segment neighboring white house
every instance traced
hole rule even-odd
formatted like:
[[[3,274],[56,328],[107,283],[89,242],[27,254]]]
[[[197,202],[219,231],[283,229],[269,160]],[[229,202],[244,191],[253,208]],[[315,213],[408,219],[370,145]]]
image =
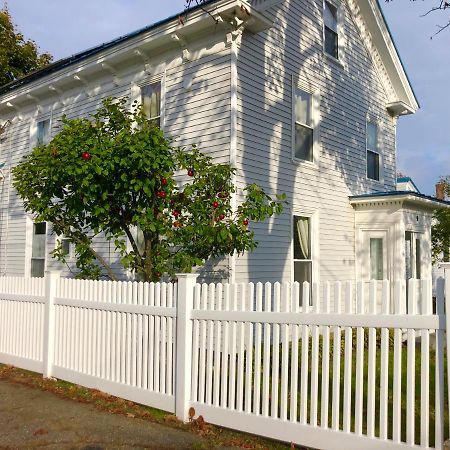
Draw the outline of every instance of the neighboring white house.
[[[414,276],[431,276],[430,229],[432,210],[447,205],[415,192],[396,192],[396,126],[398,117],[414,113],[419,107],[378,3],[372,0],[265,0],[217,0],[192,9],[183,22],[176,16],[60,61],[0,89],[0,124],[10,121],[0,140],[0,163],[5,163],[1,188],[0,272],[9,275],[42,275],[44,268],[66,270],[47,255],[55,247],[55,238],[44,224],[34,224],[24,213],[21,202],[11,185],[10,169],[37,143],[47,141],[57,130],[60,116],[76,117],[93,113],[105,96],[122,96],[145,103],[149,115],[160,120],[160,126],[181,145],[195,144],[221,162],[228,162],[237,168],[236,186],[255,181],[270,193],[287,193],[289,204],[282,216],[253,227],[260,246],[252,253],[226,258],[202,271],[206,279],[214,277],[236,281],[270,281],[404,279],[408,262]],[[113,262],[116,258],[107,243],[99,239],[98,249]]]

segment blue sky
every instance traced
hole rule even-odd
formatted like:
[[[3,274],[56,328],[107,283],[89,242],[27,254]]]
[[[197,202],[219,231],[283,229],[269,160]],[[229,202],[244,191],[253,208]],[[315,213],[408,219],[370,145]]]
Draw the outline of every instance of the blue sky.
[[[421,17],[433,2],[411,2],[407,0],[396,0],[388,3],[380,0],[389,25],[421,106],[417,115],[400,118],[398,125],[398,170],[412,177],[422,192],[428,194],[434,194],[434,184],[441,175],[450,174],[450,93],[448,87],[450,76],[450,29],[431,39],[439,24],[445,23],[448,15],[439,14]],[[72,2],[57,0],[9,0],[8,6],[17,25],[26,36],[35,40],[43,51],[48,51],[58,59],[107,41],[183,10],[185,0],[79,0]]]

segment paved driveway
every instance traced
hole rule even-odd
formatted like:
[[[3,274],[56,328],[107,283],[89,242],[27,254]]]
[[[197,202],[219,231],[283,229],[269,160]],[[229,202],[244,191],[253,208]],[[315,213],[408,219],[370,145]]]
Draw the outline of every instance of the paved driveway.
[[[100,411],[90,405],[60,398],[50,393],[0,380],[0,449],[82,449],[86,450],[119,449],[200,449],[210,448],[206,441],[200,437],[190,433],[135,418],[131,418]]]

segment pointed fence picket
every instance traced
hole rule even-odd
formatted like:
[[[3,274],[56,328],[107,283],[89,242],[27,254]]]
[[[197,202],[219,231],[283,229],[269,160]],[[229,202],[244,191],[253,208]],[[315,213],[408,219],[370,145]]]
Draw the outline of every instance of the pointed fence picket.
[[[446,282],[438,279],[436,303],[432,302],[430,281],[409,280],[407,299],[405,282],[338,282],[319,284],[278,283],[196,284],[194,275],[179,276],[179,284],[69,280],[50,273],[46,279],[0,278],[0,362],[23,367],[175,413],[185,421],[191,407],[208,422],[236,429],[316,448],[441,448],[448,433],[449,406],[446,395],[450,373],[444,374],[446,328],[450,320],[445,314],[445,299],[450,297],[450,270]]]

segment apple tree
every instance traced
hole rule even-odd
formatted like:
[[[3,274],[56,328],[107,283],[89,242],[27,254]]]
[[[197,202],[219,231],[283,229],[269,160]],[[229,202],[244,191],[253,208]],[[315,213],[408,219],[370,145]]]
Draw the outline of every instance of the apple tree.
[[[86,278],[116,277],[108,262],[95,250],[94,239],[101,236],[111,242],[120,256],[124,268],[134,271],[139,279],[145,281],[156,281],[165,275],[172,276],[177,272],[190,272],[192,268],[203,264],[207,259],[254,249],[257,245],[249,225],[282,212],[285,195],[270,197],[256,183],[245,186],[243,202],[234,208],[232,198],[237,193],[233,182],[234,168],[227,164],[216,164],[194,146],[188,149],[176,147],[157,126],[146,118],[141,108],[136,104],[129,110],[126,99],[107,98],[99,110],[89,118],[63,119],[59,133],[46,145],[37,147],[13,169],[14,185],[23,201],[25,209],[38,220],[51,223],[55,234],[66,236],[74,244],[78,276]],[[52,254],[59,260],[67,262],[62,248],[58,247]]]

